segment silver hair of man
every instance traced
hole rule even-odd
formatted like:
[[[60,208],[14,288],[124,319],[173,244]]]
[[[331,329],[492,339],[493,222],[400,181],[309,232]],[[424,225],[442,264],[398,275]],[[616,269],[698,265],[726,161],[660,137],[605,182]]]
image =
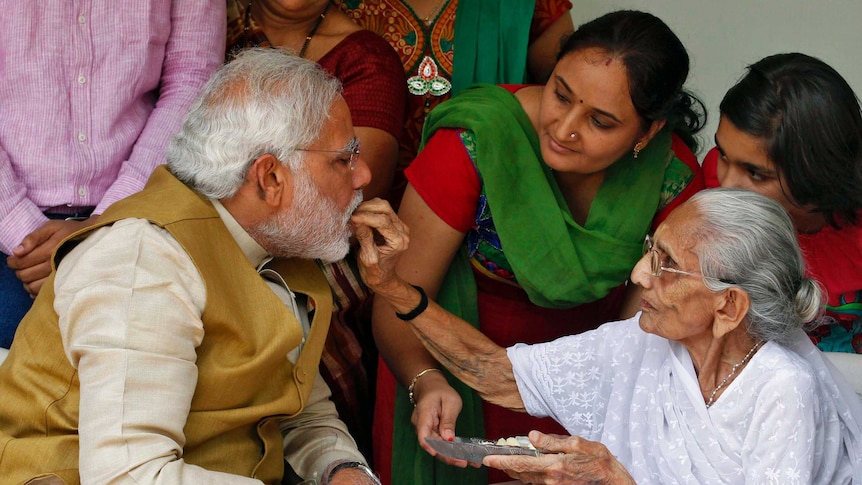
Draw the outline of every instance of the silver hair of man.
[[[270,153],[292,170],[301,170],[304,153],[295,149],[310,145],[317,139],[335,101],[341,94],[341,83],[315,63],[279,49],[254,48],[243,51],[233,61],[219,69],[205,86],[185,118],[180,132],[174,136],[168,148],[167,161],[171,172],[192,189],[213,200],[232,197],[244,182],[252,162],[262,155]]]
[[[824,303],[823,293],[817,281],[805,277],[804,261],[797,241],[795,229],[786,211],[775,201],[752,191],[727,188],[719,188],[699,192],[690,199],[701,217],[692,228],[699,244],[694,251],[698,256],[702,274],[715,279],[704,279],[706,286],[714,291],[722,291],[735,285],[747,293],[751,301],[748,313],[748,331],[754,338],[786,344],[792,340],[794,333],[818,316]]]

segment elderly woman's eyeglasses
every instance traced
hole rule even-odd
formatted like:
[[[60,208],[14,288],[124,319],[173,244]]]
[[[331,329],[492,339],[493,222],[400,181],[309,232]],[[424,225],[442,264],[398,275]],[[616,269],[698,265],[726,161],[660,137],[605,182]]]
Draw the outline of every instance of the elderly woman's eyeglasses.
[[[647,234],[643,244],[643,254],[644,256],[650,253],[650,264],[651,274],[656,277],[661,277],[663,271],[692,276],[701,276],[700,274],[688,272],[671,268],[665,267],[662,264],[661,257],[657,249],[654,248],[654,243],[649,234]]]
[[[652,275],[656,277],[661,277],[663,272],[673,273],[691,276],[696,276],[708,280],[718,281],[727,284],[735,285],[732,281],[708,276],[698,273],[694,273],[667,267],[663,266],[659,250],[654,247],[654,243],[649,234],[647,234],[643,244],[643,255],[646,256],[648,252],[650,255],[650,270]]]
[[[360,154],[359,142],[357,138],[353,138],[343,150],[327,150],[309,149],[297,148],[296,151],[327,153],[334,153],[339,155],[334,158],[343,163],[349,167],[350,171],[354,171],[357,165]]]

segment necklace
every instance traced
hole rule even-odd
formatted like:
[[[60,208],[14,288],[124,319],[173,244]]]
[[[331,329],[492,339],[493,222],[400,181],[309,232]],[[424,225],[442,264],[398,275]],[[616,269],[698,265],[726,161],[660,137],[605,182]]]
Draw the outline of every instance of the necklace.
[[[449,1],[447,0],[439,0],[434,6],[432,10],[423,18],[423,22],[430,27],[435,17],[439,12],[442,7]]]
[[[717,392],[724,387],[735,374],[739,368],[747,362],[755,352],[764,342],[762,341],[756,341],[755,343],[741,361],[733,365],[731,371],[718,385],[711,393],[705,407],[709,408],[714,403]]]
[[[307,35],[303,43],[299,52],[299,57],[304,57],[309,44],[312,38],[326,17],[330,4],[331,3],[327,1],[325,8],[320,14],[316,22]],[[249,48],[249,34],[251,27],[251,9],[253,0],[249,0],[243,18],[244,45]]]
[[[306,37],[304,42],[301,48],[299,53],[299,57],[303,57],[312,38],[324,20],[328,11],[330,4],[328,0],[324,9],[321,13],[318,19]]]

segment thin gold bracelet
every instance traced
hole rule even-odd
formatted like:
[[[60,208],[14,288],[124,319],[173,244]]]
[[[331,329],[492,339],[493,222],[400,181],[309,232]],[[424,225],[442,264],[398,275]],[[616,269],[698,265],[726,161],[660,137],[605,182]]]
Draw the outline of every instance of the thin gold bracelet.
[[[419,379],[427,373],[434,371],[443,372],[438,368],[428,368],[423,370],[418,373],[413,377],[409,386],[408,387],[408,396],[411,404],[415,407],[416,403],[414,399],[414,389],[416,384]]]

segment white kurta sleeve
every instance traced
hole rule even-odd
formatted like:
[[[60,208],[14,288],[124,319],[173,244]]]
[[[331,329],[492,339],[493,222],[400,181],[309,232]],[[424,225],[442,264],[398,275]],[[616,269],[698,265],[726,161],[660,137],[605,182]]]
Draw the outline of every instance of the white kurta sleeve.
[[[143,220],[128,219],[98,230],[84,241],[62,261],[55,279],[55,309],[60,316],[59,325],[68,358],[79,374],[81,389],[79,430],[80,442],[80,471],[82,483],[143,484],[252,484],[260,481],[206,470],[183,462],[184,428],[197,382],[196,349],[205,335],[201,318],[206,299],[203,281],[189,257],[167,232]]]

